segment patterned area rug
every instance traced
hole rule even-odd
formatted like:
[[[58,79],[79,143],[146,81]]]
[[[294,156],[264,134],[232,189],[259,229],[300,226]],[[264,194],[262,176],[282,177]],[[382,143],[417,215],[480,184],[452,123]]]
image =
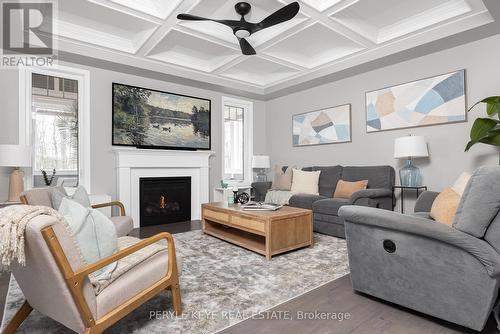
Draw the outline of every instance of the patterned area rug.
[[[184,312],[182,317],[175,317],[171,315],[172,308],[171,297],[168,291],[157,296],[109,328],[105,333],[190,333],[213,333],[239,322],[260,312],[277,305],[348,273],[347,250],[345,240],[319,234],[314,235],[315,246],[273,257],[272,261],[267,261],[265,257],[204,234],[200,231],[192,231],[175,235],[177,256],[182,258],[181,292]],[[49,333],[73,333],[68,329],[34,310],[16,333],[44,334]],[[14,279],[11,280],[5,311],[4,324],[12,317],[23,301],[23,295]]]

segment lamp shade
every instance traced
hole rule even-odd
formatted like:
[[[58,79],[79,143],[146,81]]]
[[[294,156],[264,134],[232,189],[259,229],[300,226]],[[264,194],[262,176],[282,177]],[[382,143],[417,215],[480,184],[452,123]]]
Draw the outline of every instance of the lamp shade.
[[[423,136],[408,136],[404,137],[400,137],[395,140],[394,151],[394,158],[423,157],[427,157],[429,156],[426,142]]]
[[[252,163],[252,168],[259,168],[266,169],[270,168],[270,160],[269,156],[261,155],[256,155],[258,156],[253,156]]]
[[[22,145],[0,145],[0,166],[7,167],[31,167],[31,147]]]

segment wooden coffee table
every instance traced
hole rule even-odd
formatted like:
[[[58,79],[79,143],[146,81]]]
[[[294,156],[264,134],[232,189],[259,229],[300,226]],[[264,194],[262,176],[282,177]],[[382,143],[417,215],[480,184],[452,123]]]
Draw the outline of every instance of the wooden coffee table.
[[[269,261],[273,255],[296,249],[313,245],[312,210],[289,207],[284,207],[276,211],[244,211],[240,205],[221,203],[208,203],[202,205],[202,232],[237,245],[266,256]]]

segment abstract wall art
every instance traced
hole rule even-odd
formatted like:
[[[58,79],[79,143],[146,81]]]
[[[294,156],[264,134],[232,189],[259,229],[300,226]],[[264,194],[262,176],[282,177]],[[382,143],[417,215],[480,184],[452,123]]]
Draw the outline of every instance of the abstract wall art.
[[[337,106],[295,115],[293,117],[293,146],[304,146],[326,144],[349,142],[351,141],[351,107],[349,103],[345,105]]]
[[[454,72],[370,92],[366,93],[366,124],[367,132],[375,132],[387,130],[431,125],[466,121],[465,73],[465,69]]]

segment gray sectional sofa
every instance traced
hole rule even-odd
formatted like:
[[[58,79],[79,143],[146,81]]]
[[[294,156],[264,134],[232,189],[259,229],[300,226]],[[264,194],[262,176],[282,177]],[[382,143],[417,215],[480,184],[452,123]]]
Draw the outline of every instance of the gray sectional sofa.
[[[415,214],[409,215],[358,206],[343,207],[339,213],[345,222],[351,277],[353,289],[478,331],[482,330],[492,311],[499,324],[500,305],[498,298],[500,282],[500,166],[478,168],[468,183],[462,196],[451,227],[431,220],[429,212],[438,193],[424,192],[417,201]]]
[[[305,171],[316,171],[321,170],[319,181],[319,195],[296,194],[291,197],[289,203],[290,206],[310,209],[313,211],[313,219],[314,231],[343,238],[345,237],[344,226],[344,219],[338,216],[339,208],[346,205],[358,205],[391,210],[393,209],[393,198],[392,187],[395,181],[395,172],[393,167],[389,166],[326,166],[322,167],[318,166],[302,168]],[[368,188],[357,192],[349,199],[333,198],[333,196],[338,180],[351,181],[368,180]],[[266,193],[271,187],[271,182],[256,182],[251,185],[255,191],[255,201],[264,201]]]

